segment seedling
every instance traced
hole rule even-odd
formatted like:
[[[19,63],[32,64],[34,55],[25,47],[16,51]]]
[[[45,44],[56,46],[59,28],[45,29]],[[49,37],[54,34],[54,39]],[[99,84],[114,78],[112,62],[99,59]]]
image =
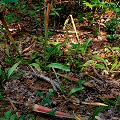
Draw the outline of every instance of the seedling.
[[[52,102],[50,98],[51,97],[55,96],[54,95],[53,90],[51,89],[48,91],[50,92],[45,95],[41,92],[40,91],[36,91],[35,94],[38,95],[43,98],[43,101],[39,104],[43,105],[47,105],[45,104],[51,105]]]
[[[10,80],[15,78],[23,74],[23,72],[19,72],[13,75],[13,73],[17,68],[19,66],[20,62],[19,62],[15,64],[10,68],[6,68],[5,70],[1,68],[0,69],[0,76],[1,74],[0,80],[2,83],[9,79],[10,79]]]
[[[76,87],[72,89],[69,93],[68,97],[69,97],[73,94],[84,89],[84,87],[82,85],[82,80],[80,80],[78,81],[79,87]]]
[[[88,40],[87,38],[83,44],[77,44],[71,43],[72,48],[69,48],[70,51],[74,52],[74,54],[78,54],[76,55],[81,54],[83,57],[85,55],[88,45],[92,39],[93,38],[89,38]]]

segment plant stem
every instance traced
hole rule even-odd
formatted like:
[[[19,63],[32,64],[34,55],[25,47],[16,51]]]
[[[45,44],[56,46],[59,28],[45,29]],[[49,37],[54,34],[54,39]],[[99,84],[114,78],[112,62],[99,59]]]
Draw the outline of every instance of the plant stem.
[[[4,15],[2,10],[0,13],[0,19],[2,23],[8,34],[8,36],[14,47],[20,57],[21,57],[21,55],[19,51],[17,46],[16,45],[13,37],[11,33],[8,28],[6,21],[4,18]]]
[[[45,63],[45,65],[47,60],[46,55],[46,50],[48,38],[48,31],[49,17],[52,4],[47,1],[44,1],[44,7],[45,5],[44,13],[44,17],[45,31],[45,36],[44,49],[44,53]]]

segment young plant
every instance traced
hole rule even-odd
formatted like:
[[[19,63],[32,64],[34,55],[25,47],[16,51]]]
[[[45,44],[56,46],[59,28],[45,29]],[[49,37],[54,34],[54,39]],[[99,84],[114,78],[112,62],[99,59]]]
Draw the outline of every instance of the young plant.
[[[16,114],[12,114],[12,112],[10,111],[8,111],[6,112],[4,117],[0,118],[0,120],[18,120],[18,118]],[[34,120],[35,119],[33,115],[32,114],[28,114],[24,117],[20,117],[19,120],[26,120],[24,119],[28,120],[26,119]]]
[[[83,57],[85,55],[88,45],[92,39],[93,38],[89,38],[88,40],[87,38],[83,44],[77,44],[71,43],[72,48],[69,48],[70,51],[74,52],[74,54],[78,54],[76,55],[81,54]]]
[[[108,40],[116,40],[118,38],[118,34],[116,34],[118,27],[120,23],[120,20],[117,18],[112,18],[111,21],[107,22],[106,25],[106,30],[108,33],[108,37],[107,35]]]
[[[68,97],[69,97],[73,94],[84,89],[84,87],[82,85],[82,80],[79,80],[78,83],[79,87],[76,87],[72,89],[69,93]]]
[[[86,67],[87,67],[91,65],[92,65],[96,68],[102,70],[106,70],[104,71],[106,75],[107,73],[108,75],[112,73],[120,67],[120,64],[117,58],[116,60],[115,58],[114,62],[110,63],[110,64],[105,61],[107,60],[99,56],[93,56],[93,59],[95,60],[90,60],[86,62],[86,63],[81,66]],[[101,61],[98,63],[96,63],[96,61]]]
[[[5,114],[5,117],[1,118],[0,119],[1,120],[17,120],[17,115],[16,114],[12,114],[12,112],[11,111],[7,111]]]
[[[117,96],[116,95],[114,100],[111,100],[104,98],[103,101],[108,104],[111,109],[111,107],[119,110],[120,110],[120,98]]]
[[[91,118],[88,120],[96,120],[96,115],[97,117],[99,113],[103,110],[104,110],[105,107],[103,106],[101,106],[95,109],[93,114]]]
[[[0,68],[0,77],[1,75],[0,79],[1,83],[2,83],[9,79],[10,80],[15,78],[23,74],[23,72],[20,72],[13,74],[15,70],[16,70],[20,63],[21,62],[19,62],[15,64],[10,68],[8,68],[4,69]]]
[[[43,98],[43,101],[39,104],[43,105],[47,105],[45,104],[51,105],[52,101],[50,98],[54,96],[53,90],[51,89],[48,91],[50,92],[45,95],[41,92],[40,91],[36,91],[35,94],[38,95]]]

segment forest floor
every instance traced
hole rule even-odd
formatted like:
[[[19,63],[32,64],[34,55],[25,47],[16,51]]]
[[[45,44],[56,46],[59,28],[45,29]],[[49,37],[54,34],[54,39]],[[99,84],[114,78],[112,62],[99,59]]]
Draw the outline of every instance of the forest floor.
[[[62,56],[56,54],[50,57],[50,61],[52,62],[56,60],[60,63],[64,64],[67,60],[71,70],[70,72],[63,72],[65,71],[55,69],[46,71],[37,71],[37,69],[27,64],[23,64],[18,67],[15,71],[15,73],[24,72],[23,75],[12,80],[7,81],[2,85],[3,89],[2,94],[5,98],[0,99],[0,117],[3,117],[5,112],[10,110],[14,113],[19,117],[21,116],[25,116],[29,114],[33,114],[35,116],[35,120],[66,120],[70,119],[71,120],[75,118],[65,118],[57,117],[46,114],[33,111],[31,107],[35,104],[43,103],[46,97],[47,99],[46,94],[50,93],[50,89],[55,89],[54,96],[50,96],[51,104],[45,104],[46,107],[60,111],[66,113],[73,114],[73,111],[79,115],[81,119],[76,120],[83,120],[87,119],[91,117],[91,119],[96,108],[100,108],[98,103],[103,103],[107,105],[96,117],[97,120],[120,120],[120,103],[116,99],[117,96],[120,101],[120,66],[116,72],[110,73],[106,70],[99,70],[92,66],[93,65],[86,67],[82,72],[80,66],[79,68],[79,63],[84,63],[91,59],[91,56],[95,55],[104,58],[108,64],[111,62],[111,56],[118,57],[118,62],[120,65],[120,50],[115,52],[111,49],[114,47],[120,47],[120,37],[114,41],[110,41],[106,38],[107,34],[103,26],[96,37],[94,34],[95,32],[87,22],[88,21],[81,22],[77,21],[75,24],[78,34],[80,44],[83,44],[88,38],[92,38],[92,40],[89,44],[86,52],[83,56],[80,54],[76,57],[77,53],[69,52],[69,48],[71,47],[70,43],[78,44],[78,40],[77,40],[75,31],[72,23],[70,18],[68,23],[66,24],[70,27],[64,29],[64,24],[61,24],[61,29],[56,28],[55,30],[50,29],[52,33],[49,38],[49,42],[63,42],[67,39],[67,43],[63,46],[61,48],[59,52],[63,52]],[[24,60],[30,60],[33,55],[38,54],[43,54],[43,46],[41,42],[40,38],[44,38],[44,30],[39,25],[35,26],[34,23],[29,16],[25,16],[21,22],[16,24],[14,23],[9,23],[9,28],[14,30],[16,26],[19,29],[12,34],[18,46],[19,51],[21,51]],[[4,41],[1,41],[0,43],[2,47],[0,49],[0,60],[4,63],[6,60],[6,46]],[[70,97],[68,95],[71,89],[79,87],[77,82],[82,79],[82,86],[85,88],[75,93]],[[60,82],[62,86],[62,91],[54,85],[53,85],[51,81],[47,82],[45,77],[51,80],[56,81],[56,73]],[[15,52],[14,48],[10,44],[11,54],[10,58],[14,58]],[[36,91],[40,91],[44,96],[35,95]],[[41,61],[43,60],[43,56],[38,56],[38,60]],[[110,50],[105,51],[105,47],[109,46]],[[11,65],[6,65],[5,68],[9,67]],[[43,78],[39,77],[39,75],[43,75]],[[119,28],[117,33],[120,33]],[[6,35],[3,32],[2,36]],[[60,75],[57,74],[58,72]]]

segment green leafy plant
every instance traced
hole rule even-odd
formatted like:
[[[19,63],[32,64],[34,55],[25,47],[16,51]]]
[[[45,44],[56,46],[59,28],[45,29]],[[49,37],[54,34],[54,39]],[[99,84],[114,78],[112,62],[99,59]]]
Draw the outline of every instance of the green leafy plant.
[[[0,76],[1,74],[0,80],[1,82],[5,82],[6,80],[10,79],[10,80],[15,78],[23,74],[23,72],[15,73],[13,76],[14,71],[16,70],[20,63],[19,61],[18,63],[16,63],[10,68],[6,68],[5,70],[1,68],[0,69]]]
[[[0,92],[0,99],[3,98],[4,98],[2,94]]]
[[[16,114],[12,114],[12,112],[11,111],[7,111],[5,114],[5,117],[1,118],[0,119],[1,120],[17,120],[17,118]]]
[[[78,81],[79,87],[76,87],[71,90],[68,95],[69,98],[72,94],[73,94],[84,89],[84,87],[82,85],[82,80],[80,80]]]
[[[96,10],[103,11],[105,8],[106,10],[107,5],[109,4],[111,4],[106,1],[104,2],[105,1],[101,2],[100,0],[93,0],[90,2],[83,1],[83,4],[87,7],[91,9],[95,8]]]
[[[105,61],[107,60],[99,56],[93,56],[93,59],[95,60],[90,60],[88,61],[84,64],[81,66],[86,67],[92,65],[96,68],[102,70],[106,70],[108,73],[109,74],[118,69],[120,66],[118,59],[116,59],[111,63],[108,65],[109,64]],[[96,59],[98,61],[100,61],[100,63],[96,63]]]
[[[18,120],[18,118],[16,114],[12,114],[12,112],[11,111],[7,111],[6,113],[5,111],[5,116],[1,118],[0,119],[1,120]],[[23,120],[28,119],[34,120],[35,119],[33,114],[28,114],[24,117],[20,117],[19,120]]]
[[[49,89],[49,94],[48,92],[45,96],[42,92],[38,91],[36,91],[35,94],[38,95],[43,98],[43,101],[39,104],[43,105],[47,105],[45,104],[51,105],[52,101],[50,98],[51,97],[55,96],[54,95],[53,90],[51,89]]]
[[[17,0],[3,0],[4,2],[9,3],[15,3],[19,1]]]
[[[105,54],[106,54],[108,55],[104,58],[103,58],[99,56],[94,56],[96,55],[92,56],[92,60],[89,60],[81,66],[84,67],[82,69],[85,67],[91,66],[92,65],[96,68],[102,70],[106,70],[108,74],[114,73],[114,71],[117,71],[120,67],[119,56],[120,58],[120,48],[119,47],[115,47],[111,48],[110,46],[105,46],[105,50],[104,48]]]
[[[118,26],[119,26],[120,22],[120,20],[117,18],[113,18],[108,22],[106,24],[106,30],[108,33],[108,37],[107,35],[108,40],[116,40],[118,38],[118,34],[116,34]]]
[[[104,110],[105,107],[103,106],[101,106],[95,109],[93,114],[91,118],[88,120],[95,120],[95,117],[103,110]]]
[[[88,40],[87,38],[83,44],[77,44],[71,43],[72,48],[70,48],[68,49],[72,52],[75,52],[73,53],[77,55],[80,54],[83,56],[85,55],[88,45],[92,39],[93,38],[89,38]]]
[[[103,101],[108,104],[110,108],[113,107],[119,110],[120,110],[120,98],[117,96],[116,95],[114,100],[111,100],[104,98]]]
[[[67,72],[71,70],[70,69],[69,66],[60,64],[61,63],[52,63],[50,64],[46,67],[53,68],[51,67],[56,68]]]
[[[53,55],[59,55],[59,56],[63,54],[61,50],[59,49],[62,47],[66,44],[68,40],[67,39],[66,37],[65,41],[61,42],[63,43],[57,42],[49,42],[49,46],[50,45],[54,46],[51,48],[50,47],[46,49],[48,50],[47,60],[49,60],[49,58]]]

